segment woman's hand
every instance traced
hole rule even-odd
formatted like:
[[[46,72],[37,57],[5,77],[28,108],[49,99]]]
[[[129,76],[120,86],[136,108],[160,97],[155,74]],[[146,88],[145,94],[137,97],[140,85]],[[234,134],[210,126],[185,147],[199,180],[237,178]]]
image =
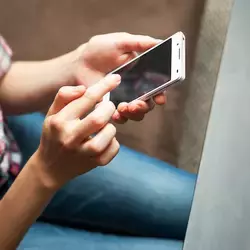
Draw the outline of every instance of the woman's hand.
[[[74,74],[77,84],[86,86],[87,87],[97,82],[105,76],[109,72],[122,65],[135,57],[137,53],[135,52],[143,52],[149,49],[159,43],[159,40],[148,36],[136,35],[125,33],[111,33],[113,34],[97,35],[90,39],[89,42],[79,47],[76,51],[76,57],[74,69]],[[138,121],[143,119],[144,115],[154,108],[154,103],[161,105],[165,103],[166,99],[164,94],[160,94],[148,102],[140,101],[135,101],[131,103],[123,103],[118,106],[118,110],[113,114],[113,120],[119,123],[123,123],[130,119]]]
[[[91,110],[95,107],[97,102],[108,92],[115,88],[120,83],[120,77],[116,75],[112,75],[105,78],[87,89],[83,86],[67,87],[62,87],[58,93],[45,119],[40,145],[18,176],[11,187],[0,202],[0,249],[16,249],[27,231],[42,212],[46,205],[58,189],[68,181],[77,176],[87,172],[98,166],[106,165],[115,157],[119,150],[119,144],[115,138],[116,130],[109,122],[115,110],[114,105],[110,102],[101,103],[92,113]],[[94,137],[91,136],[95,133]]]
[[[48,113],[44,123],[40,146],[32,159],[36,161],[37,170],[40,175],[43,182],[48,186],[57,189],[71,179],[77,176],[87,172],[98,166],[103,166],[107,164],[115,157],[119,150],[119,144],[115,138],[116,130],[114,126],[109,122],[115,111],[115,106],[110,102],[102,102],[90,113],[101,98],[107,93],[119,85],[120,79],[120,75],[109,75],[92,86],[87,89],[83,86],[69,87],[63,87],[58,93]],[[93,133],[96,136],[92,137]]]

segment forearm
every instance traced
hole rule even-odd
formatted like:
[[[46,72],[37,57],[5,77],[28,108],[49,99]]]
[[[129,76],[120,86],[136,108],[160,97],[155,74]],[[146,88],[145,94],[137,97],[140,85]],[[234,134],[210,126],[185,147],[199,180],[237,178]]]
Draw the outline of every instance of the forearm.
[[[59,88],[67,84],[72,86],[74,83],[72,73],[75,57],[75,52],[71,52],[63,56],[46,61],[36,62],[14,62],[9,71],[2,80],[0,86],[0,103],[6,115],[7,114],[18,114],[31,112],[45,109],[50,105]]]
[[[36,167],[32,161],[29,161],[11,187],[4,197],[0,202],[0,249],[11,250],[16,248],[19,244],[23,238],[28,229],[39,216],[53,195],[55,190],[44,183],[38,175],[38,172],[35,171]]]

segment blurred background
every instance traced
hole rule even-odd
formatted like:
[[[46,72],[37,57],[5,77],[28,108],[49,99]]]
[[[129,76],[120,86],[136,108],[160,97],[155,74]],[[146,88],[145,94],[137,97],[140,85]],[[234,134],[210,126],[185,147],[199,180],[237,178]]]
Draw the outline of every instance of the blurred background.
[[[134,149],[163,160],[191,172],[197,172],[201,155],[212,99],[229,19],[232,0],[129,0],[125,1],[117,0],[34,0],[17,1],[13,0],[0,0],[0,32],[7,40],[14,52],[14,60],[39,60],[48,59],[70,51],[82,43],[86,42],[94,35],[104,33],[123,31],[154,36],[161,38],[165,38],[180,30],[185,33],[187,44],[187,80],[180,86],[168,90],[168,104],[163,107],[158,107],[152,112],[141,123],[129,122],[125,125],[118,125],[118,138],[120,142]]]

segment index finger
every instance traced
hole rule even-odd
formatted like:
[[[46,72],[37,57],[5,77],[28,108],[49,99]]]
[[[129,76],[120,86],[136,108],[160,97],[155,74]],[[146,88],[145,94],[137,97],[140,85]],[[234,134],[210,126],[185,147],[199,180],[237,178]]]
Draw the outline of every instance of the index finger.
[[[94,108],[98,101],[99,102],[103,97],[103,96],[118,86],[121,80],[121,79],[120,75],[116,74],[112,74],[107,76],[101,80],[97,83],[88,88],[83,96],[73,101],[63,108],[58,114],[63,119],[75,119],[83,117],[86,114]]]

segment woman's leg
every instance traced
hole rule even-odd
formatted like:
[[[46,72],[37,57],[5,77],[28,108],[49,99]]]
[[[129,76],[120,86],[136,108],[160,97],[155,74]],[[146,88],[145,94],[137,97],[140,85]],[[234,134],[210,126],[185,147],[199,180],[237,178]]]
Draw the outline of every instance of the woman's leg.
[[[165,239],[142,238],[138,237],[117,236],[85,231],[86,230],[77,230],[69,228],[48,224],[40,223],[35,223],[31,228],[20,245],[19,249],[42,250],[46,249],[47,250],[80,250],[84,249],[91,250],[126,250],[130,249],[137,250],[181,250],[184,242]]]
[[[185,235],[188,220],[196,181],[196,176],[176,168],[172,167],[165,163],[135,152],[125,147],[121,147],[121,150],[117,157],[106,167],[98,168],[73,180],[59,191],[55,196],[45,211],[42,217],[43,219],[69,225],[80,226],[89,229],[99,230],[110,232],[127,233],[133,235],[137,235],[157,237],[165,237],[183,240]],[[23,152],[26,159],[30,156],[38,145],[41,132],[41,128],[43,120],[43,116],[39,114],[27,115],[9,119],[9,124]]]

